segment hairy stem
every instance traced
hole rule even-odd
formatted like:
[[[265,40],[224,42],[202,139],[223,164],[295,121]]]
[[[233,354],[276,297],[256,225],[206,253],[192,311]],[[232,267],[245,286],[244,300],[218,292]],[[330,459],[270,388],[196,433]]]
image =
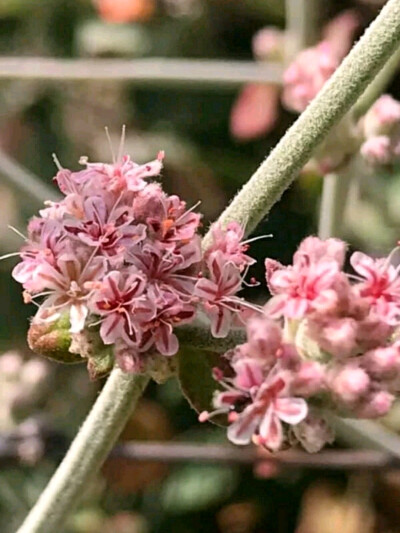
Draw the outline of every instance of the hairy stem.
[[[144,389],[148,382],[149,378],[143,375],[128,375],[115,367],[65,457],[37,502],[19,529],[17,533],[53,533],[57,531],[81,496],[90,478],[97,473],[126,423]]]
[[[209,324],[205,325],[195,323],[187,325],[181,326],[175,330],[181,346],[189,346],[193,348],[209,350],[219,353],[224,353],[238,345],[246,342],[246,333],[244,329],[232,329],[226,338],[216,338],[211,335]]]
[[[288,131],[268,157],[220,216],[219,221],[224,225],[233,220],[245,224],[248,233],[252,232],[256,225],[269,211],[293,181],[297,173],[307,161],[318,144],[322,141],[334,124],[340,120],[355,102],[387,60],[396,50],[400,41],[400,0],[389,0],[381,12],[317,96]],[[211,236],[208,232],[202,246],[206,247],[210,244]]]
[[[379,98],[391,81],[400,66],[400,48],[395,52],[378,74],[368,86],[364,93],[360,97],[354,106],[352,111],[356,117],[359,117],[366,113],[375,101]]]

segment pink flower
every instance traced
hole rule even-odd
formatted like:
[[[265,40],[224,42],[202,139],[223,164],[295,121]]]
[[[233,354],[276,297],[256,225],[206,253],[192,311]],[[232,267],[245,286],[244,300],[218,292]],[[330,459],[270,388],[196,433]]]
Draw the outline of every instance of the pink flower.
[[[240,300],[235,298],[236,293],[240,290],[242,281],[238,268],[232,262],[226,262],[223,252],[217,251],[210,256],[208,263],[210,274],[210,279],[200,278],[195,285],[194,293],[201,301],[205,311],[209,318],[211,323],[211,332],[214,337],[225,337],[228,333],[231,326],[234,313],[237,313],[240,308]]]
[[[13,270],[12,275],[16,281],[22,284],[24,288],[30,292],[35,293],[42,291],[47,287],[46,274],[50,267],[57,267],[57,259],[66,251],[66,241],[62,231],[62,227],[57,221],[51,220],[43,220],[40,224],[39,219],[34,218],[31,222],[29,227],[30,241],[22,247],[20,254],[22,260]]]
[[[140,208],[143,213],[142,216],[148,226],[150,231],[158,241],[168,244],[183,241],[191,240],[194,236],[199,227],[201,216],[191,210],[186,210],[186,203],[180,200],[179,196],[167,196],[164,194],[155,194],[148,197],[148,203],[143,205],[143,199],[137,199],[136,202],[141,202]]]
[[[155,304],[150,300],[143,298],[147,280],[143,274],[132,269],[124,272],[110,271],[103,279],[93,296],[91,307],[92,312],[102,317],[100,335],[105,344],[113,344],[120,340],[129,346],[139,344],[141,337],[140,322],[149,321],[155,316],[156,311]]]
[[[172,292],[169,293],[163,293],[162,300],[158,303],[156,314],[153,319],[142,324],[142,329],[143,333],[140,347],[140,351],[145,352],[149,350],[154,345],[159,352],[163,355],[170,356],[176,354],[179,348],[179,343],[177,338],[173,331],[174,327],[193,321],[196,311],[193,305],[183,302]],[[153,298],[157,297],[154,294]]]
[[[328,41],[323,41],[314,47],[306,49],[300,53],[286,71],[284,75],[284,90],[282,99],[285,106],[289,109],[301,113],[314,98],[339,65],[340,59],[333,48]]]
[[[384,390],[371,392],[357,408],[355,415],[361,418],[373,419],[382,417],[388,413],[395,399],[395,397],[390,393]]]
[[[276,85],[270,84],[252,83],[244,86],[237,98],[231,111],[230,120],[230,131],[234,138],[240,141],[249,141],[260,137],[269,133],[274,127],[278,118],[280,88]]]
[[[255,317],[248,321],[246,326],[248,342],[242,346],[242,351],[245,351],[246,355],[252,357],[259,358],[267,362],[276,360],[278,351],[282,353],[282,331],[278,324],[263,316]]]
[[[370,384],[370,379],[366,371],[355,365],[349,364],[349,365],[333,370],[328,383],[329,387],[335,395],[339,401],[345,404],[353,404],[359,400],[368,391]]]
[[[351,257],[350,262],[355,271],[361,276],[362,280],[356,287],[359,294],[369,302],[372,312],[381,320],[390,325],[398,325],[400,318],[400,278],[398,274],[398,269],[391,265],[388,258],[373,259],[366,255],[360,252],[355,252]]]
[[[65,225],[66,231],[79,239],[85,244],[91,247],[95,247],[99,252],[108,257],[120,256],[122,262],[125,250],[130,248],[145,239],[146,235],[146,226],[143,224],[135,224],[133,216],[128,207],[124,206],[119,206],[115,202],[111,209],[108,209],[103,198],[99,196],[96,196],[85,199],[83,206],[83,215],[81,220],[66,220]]]
[[[136,192],[143,190],[146,186],[145,179],[159,175],[162,168],[162,163],[164,156],[164,152],[159,152],[157,159],[146,164],[140,165],[132,161],[129,156],[125,155],[118,161],[112,164],[98,163],[89,163],[86,157],[81,158],[80,163],[86,166],[85,170],[75,173],[70,176],[79,187],[89,187],[95,190],[101,188],[118,193],[125,190]]]
[[[57,260],[55,267],[49,265],[36,274],[46,288],[46,298],[40,307],[36,316],[37,320],[53,321],[58,319],[64,311],[69,311],[70,319],[70,331],[75,334],[83,330],[88,313],[88,300],[91,294],[93,281],[100,279],[105,273],[105,263],[103,258],[99,257],[90,258],[70,253],[63,253]]]
[[[126,260],[133,264],[146,275],[149,284],[153,286],[160,296],[165,289],[168,293],[172,288],[182,299],[187,300],[192,298],[195,285],[197,278],[196,276],[201,256],[200,244],[197,238],[192,240],[188,243],[174,249],[166,252],[162,246],[158,243],[153,244],[149,242],[132,250]]]
[[[244,234],[244,230],[241,225],[235,222],[231,222],[227,226],[225,230],[217,223],[212,226],[211,231],[213,240],[213,244],[206,250],[204,256],[206,260],[213,254],[216,252],[221,252],[225,257],[225,261],[230,262],[237,266],[242,271],[248,266],[254,264],[256,261],[245,253],[249,250],[249,245],[245,242],[243,242]]]
[[[342,276],[339,270],[337,263],[333,261],[328,261],[312,264],[298,264],[274,271],[268,280],[268,284],[274,297],[267,304],[265,308],[266,312],[272,317],[276,317],[285,316],[292,319],[301,319],[313,310],[332,306],[336,301],[336,295],[334,291],[335,286],[340,280]]]
[[[400,370],[400,345],[397,343],[389,346],[377,348],[366,353],[363,357],[363,364],[369,373],[378,378],[381,378],[397,376]]]
[[[325,367],[321,363],[314,361],[302,361],[296,370],[292,384],[292,388],[297,395],[308,397],[320,393],[325,387]]]
[[[340,358],[345,358],[355,354],[359,350],[358,337],[359,324],[357,320],[351,317],[334,317],[320,313],[313,316],[308,320],[307,327],[307,332],[318,344],[323,350],[333,356]]]
[[[318,263],[322,261],[333,261],[337,263],[338,267],[343,267],[346,251],[346,244],[341,240],[334,238],[329,238],[325,240],[322,240],[317,237],[311,236],[304,239],[295,253],[293,259],[293,263],[302,265],[310,263]]]
[[[364,134],[367,139],[379,136],[390,136],[400,127],[400,103],[387,94],[380,97],[371,107],[362,120]]]
[[[252,40],[252,47],[254,56],[259,60],[280,60],[283,56],[285,41],[285,36],[284,32],[274,27],[265,27],[255,33]]]
[[[371,137],[363,143],[360,149],[360,153],[367,163],[373,166],[381,166],[390,164],[393,158],[393,154],[391,144],[391,139],[387,136],[381,135],[379,136]]]
[[[273,451],[277,451],[283,443],[283,435],[282,422],[291,425],[299,424],[307,415],[308,409],[305,399],[288,396],[285,380],[278,374],[269,378],[261,384],[256,392],[252,394],[252,403],[245,408],[228,428],[228,439],[235,444],[243,445],[249,443],[253,436],[257,436],[255,441]]]

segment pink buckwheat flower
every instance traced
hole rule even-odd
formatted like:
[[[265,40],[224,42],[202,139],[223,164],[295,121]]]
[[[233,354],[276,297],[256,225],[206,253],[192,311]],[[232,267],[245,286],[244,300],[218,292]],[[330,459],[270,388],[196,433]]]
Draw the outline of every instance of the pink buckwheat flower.
[[[104,258],[98,257],[90,258],[83,256],[78,256],[69,252],[61,255],[57,260],[56,267],[49,266],[35,275],[46,284],[47,291],[45,300],[40,307],[36,317],[40,321],[56,321],[64,311],[69,311],[71,333],[78,333],[83,330],[89,312],[88,305],[88,300],[91,294],[93,282],[102,277],[106,269]]]
[[[235,315],[237,315],[244,304],[240,299],[236,297],[236,293],[240,290],[242,283],[240,271],[234,263],[226,261],[224,253],[220,251],[215,251],[208,259],[207,263],[210,274],[210,279],[204,278],[200,278],[195,285],[194,293],[200,300],[204,309],[210,320],[211,324],[211,332],[214,337],[225,337],[228,333],[231,327]]]
[[[319,263],[308,263],[308,261],[304,261],[285,268],[275,270],[268,279],[268,285],[274,297],[268,303],[265,308],[267,313],[272,317],[286,316],[287,318],[296,319],[302,318],[311,311],[326,306],[331,306],[333,302],[336,302],[336,296],[334,292],[335,285],[340,282],[342,275],[335,261],[323,261]]]
[[[398,325],[400,318],[400,278],[398,269],[391,265],[389,258],[373,259],[360,252],[355,252],[351,257],[350,261],[353,268],[361,278],[360,282],[357,286],[358,294],[367,300],[371,307],[372,312],[380,319],[391,325]]]
[[[129,191],[136,192],[143,190],[146,186],[146,179],[160,174],[164,157],[164,152],[159,152],[157,159],[143,165],[140,165],[132,161],[129,156],[122,156],[119,161],[112,164],[96,163],[89,163],[86,157],[81,158],[80,163],[86,166],[86,170],[81,171],[75,174],[75,178],[78,183],[92,187],[104,187],[113,192]]]
[[[336,396],[338,400],[344,404],[354,404],[368,391],[370,384],[370,379],[366,371],[356,365],[349,364],[349,365],[333,370],[332,374],[329,378],[329,387]]]
[[[132,269],[130,272],[110,271],[103,279],[93,296],[91,310],[102,318],[100,330],[100,336],[105,344],[113,344],[120,340],[129,345],[138,345],[141,338],[140,321],[150,321],[157,311],[154,303],[143,298],[147,280],[144,275]]]
[[[265,376],[264,368],[260,362],[254,359],[242,359],[233,364],[236,375],[231,386],[227,383],[227,391],[216,394],[214,402],[216,410],[213,414],[203,413],[199,417],[202,422],[217,414],[229,412],[228,419],[230,423],[228,430],[228,439],[235,444],[242,445],[249,444],[252,440],[272,451],[276,451],[282,446],[284,439],[284,433],[282,423],[293,425],[300,423],[307,415],[308,407],[304,399],[291,396],[287,374],[277,369],[272,371]]]
[[[284,90],[282,99],[285,106],[289,109],[301,113],[314,98],[339,65],[341,58],[338,57],[330,43],[326,41],[323,41],[314,47],[306,49],[300,53],[284,74]]]
[[[63,315],[70,318],[71,333],[95,333],[94,326],[100,324],[99,335],[104,344],[112,346],[112,353],[121,368],[130,372],[146,372],[146,364],[151,362],[147,352],[151,349],[152,361],[157,354],[169,356],[178,352],[178,340],[174,332],[175,327],[193,320],[198,308],[198,298],[194,293],[202,260],[202,255],[198,231],[201,216],[191,209],[177,196],[168,196],[159,184],[149,182],[149,178],[160,175],[164,153],[160,152],[156,160],[141,166],[133,162],[128,155],[123,155],[123,142],[113,163],[88,163],[86,157],[80,160],[87,168],[76,172],[63,168],[55,157],[58,170],[55,181],[65,196],[60,202],[47,202],[39,217],[34,217],[29,224],[27,241],[18,254],[22,260],[13,271],[13,277],[23,285],[25,302],[29,303],[38,298],[44,298],[32,324],[54,321]],[[88,365],[91,375],[96,375],[96,359],[88,355]]]
[[[248,241],[243,242],[244,234],[244,229],[237,222],[230,222],[224,231],[219,224],[214,224],[211,228],[211,232],[213,240],[213,244],[205,250],[204,258],[207,260],[210,256],[216,252],[222,252],[227,262],[231,262],[237,266],[241,272],[243,270],[248,266],[253,265],[256,261],[251,257],[246,254],[249,248]]]
[[[400,102],[397,101],[389,95],[383,95],[374,103],[366,114],[363,119],[363,130],[364,134],[367,139],[382,135],[389,136],[393,134],[395,130],[400,127]]]

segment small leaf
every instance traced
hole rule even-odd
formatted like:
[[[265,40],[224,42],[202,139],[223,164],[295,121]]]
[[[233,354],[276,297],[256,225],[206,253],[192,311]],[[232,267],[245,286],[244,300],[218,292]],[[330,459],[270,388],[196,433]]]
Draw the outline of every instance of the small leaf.
[[[88,359],[88,363],[87,368],[88,368],[89,376],[92,381],[103,378],[109,374],[113,368],[115,359],[112,347],[107,346],[95,356]]]
[[[236,486],[238,480],[237,471],[230,467],[225,466],[197,465],[185,465],[174,470],[163,485],[161,493],[161,501],[164,508],[167,512],[180,514],[181,513],[198,511],[209,508],[210,506],[219,504],[229,498]]]
[[[212,409],[212,400],[214,392],[219,388],[217,382],[213,379],[212,370],[216,366],[220,367],[222,363],[222,359],[219,355],[212,352],[190,348],[185,348],[180,351],[178,365],[178,377],[181,389],[189,404],[199,413],[203,411],[208,411]],[[218,424],[222,423],[220,418]]]

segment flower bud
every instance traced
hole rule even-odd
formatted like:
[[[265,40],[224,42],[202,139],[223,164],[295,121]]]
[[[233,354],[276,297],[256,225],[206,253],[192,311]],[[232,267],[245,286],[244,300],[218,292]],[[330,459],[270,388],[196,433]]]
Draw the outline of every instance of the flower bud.
[[[254,36],[252,42],[253,55],[259,60],[278,61],[282,60],[284,52],[285,36],[284,32],[274,27],[267,27],[258,31]]]
[[[394,99],[389,95],[382,95],[375,103],[365,115],[363,121],[363,130],[364,134],[367,139],[373,137],[384,135],[391,136],[400,127],[400,103]]]
[[[366,398],[362,405],[357,410],[357,416],[364,418],[368,418],[372,419],[381,417],[387,414],[391,407],[395,398],[393,395],[386,391],[382,390],[371,394]]]
[[[366,393],[370,384],[370,379],[367,373],[361,368],[350,365],[339,370],[334,376],[330,383],[330,388],[337,396],[339,400],[346,404],[351,404],[357,401],[362,395]]]
[[[319,392],[323,389],[325,382],[325,374],[323,365],[315,361],[304,361],[296,373],[292,386],[294,391],[299,395],[310,396]]]
[[[32,351],[38,354],[63,363],[77,363],[83,361],[82,357],[76,354],[72,354],[69,350],[71,342],[71,335],[69,329],[70,328],[68,313],[56,321],[49,323],[34,321],[32,322],[28,332],[28,344]]]

